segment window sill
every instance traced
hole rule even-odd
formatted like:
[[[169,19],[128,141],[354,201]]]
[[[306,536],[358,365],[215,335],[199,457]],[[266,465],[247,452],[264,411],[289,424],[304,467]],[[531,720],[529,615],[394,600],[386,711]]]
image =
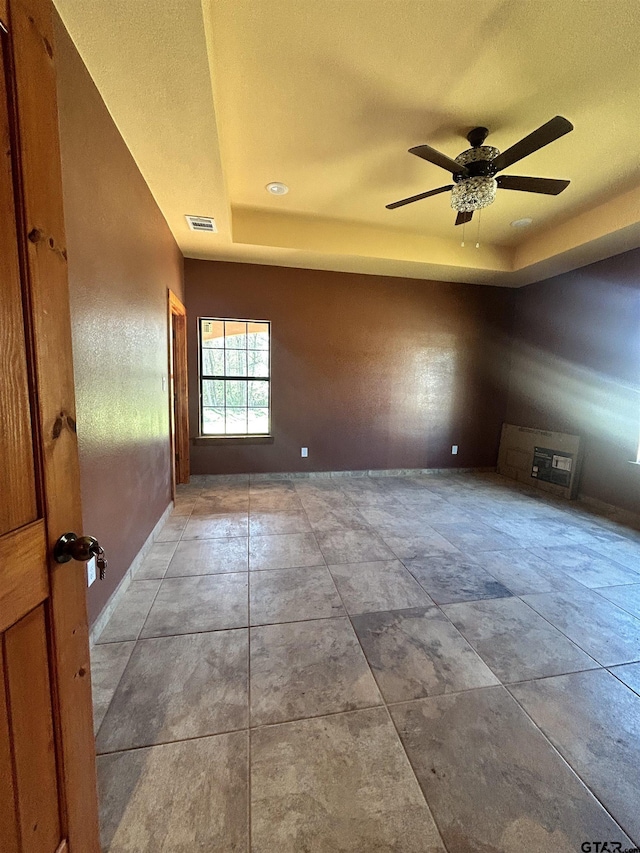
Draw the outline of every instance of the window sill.
[[[265,445],[274,443],[274,437],[271,435],[248,435],[246,436],[197,436],[191,439],[192,443],[197,446],[211,446],[222,445],[231,446],[244,445]]]

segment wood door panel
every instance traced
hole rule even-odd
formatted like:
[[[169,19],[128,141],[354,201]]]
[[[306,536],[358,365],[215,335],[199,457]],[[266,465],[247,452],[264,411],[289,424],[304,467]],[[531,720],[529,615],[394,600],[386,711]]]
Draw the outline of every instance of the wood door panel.
[[[94,739],[92,718],[85,572],[82,563],[56,564],[51,557],[56,539],[68,531],[82,532],[68,289],[61,186],[51,0],[0,0],[0,11],[8,9],[9,33],[0,30],[3,74],[0,91],[0,271],[2,304],[11,307],[10,315],[2,314],[12,343],[9,361],[0,360],[0,405],[19,412],[0,433],[0,464],[15,455],[15,470],[24,478],[12,477],[13,495],[0,476],[0,519],[7,519],[0,529],[0,641],[4,663],[11,775],[16,805],[19,853],[99,853]],[[31,490],[30,517],[14,514],[25,507],[26,483]],[[0,849],[4,852],[4,825],[0,830]],[[16,381],[2,385],[8,371]],[[0,750],[0,771],[7,765]]]
[[[44,522],[40,520],[10,533],[0,538],[0,565],[2,569],[0,573],[0,632],[5,630],[46,599],[49,593],[46,534]]]
[[[23,851],[30,853],[52,853],[57,850],[61,839],[53,717],[44,606],[39,606],[4,634],[4,654],[9,703],[11,710],[11,734],[15,766],[19,821]]]
[[[19,836],[16,807],[16,794],[13,782],[13,771],[12,756],[10,746],[10,733],[6,691],[3,644],[0,640],[0,849],[1,853],[20,853]]]
[[[5,433],[12,440],[0,442],[0,492],[4,498],[0,504],[0,535],[37,519],[36,488],[33,457],[33,444],[20,275],[17,251],[2,251],[0,257],[0,342],[0,422]],[[17,241],[15,226],[16,210],[14,202],[11,158],[2,155],[0,162],[0,234],[0,246],[15,246]],[[5,94],[7,90],[2,50],[0,57],[0,151],[5,152],[10,150],[10,132],[8,107]]]
[[[173,471],[172,496],[175,497],[175,484],[189,483],[190,471],[190,455],[188,405],[187,343],[186,320],[186,310],[184,305],[170,289],[169,291],[169,360],[170,382],[170,417],[173,455]]]

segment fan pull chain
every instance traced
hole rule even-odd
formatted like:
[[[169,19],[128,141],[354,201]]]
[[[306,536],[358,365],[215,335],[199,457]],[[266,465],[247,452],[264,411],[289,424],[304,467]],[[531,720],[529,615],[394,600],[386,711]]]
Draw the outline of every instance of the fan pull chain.
[[[480,248],[480,243],[479,239],[480,235],[481,211],[482,210],[478,210],[477,229],[477,236],[476,249]]]
[[[463,221],[462,230],[462,238],[461,247],[463,247],[464,249],[465,243],[465,224]]]

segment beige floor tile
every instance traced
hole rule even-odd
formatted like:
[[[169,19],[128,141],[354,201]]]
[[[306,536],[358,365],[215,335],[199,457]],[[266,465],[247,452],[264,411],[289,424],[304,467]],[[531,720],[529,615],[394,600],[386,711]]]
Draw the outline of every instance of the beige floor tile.
[[[246,732],[236,732],[184,742],[167,744],[97,757],[101,810],[101,839],[103,853],[212,853],[247,853],[248,837],[247,812],[248,784],[248,736]]]
[[[261,570],[310,566],[316,566],[324,564],[324,558],[317,544],[315,536],[311,533],[300,533],[296,534],[288,534],[261,536],[257,535],[251,537],[249,547],[249,565],[251,570]]]
[[[325,566],[315,568],[289,569],[264,571],[251,573],[250,582],[250,625],[257,625],[325,618],[346,615],[331,575]]]
[[[442,842],[388,716],[383,709],[373,709],[258,729],[252,732],[252,853],[300,853],[305,850],[319,853],[444,853]]]
[[[248,571],[248,537],[221,537],[211,540],[184,540],[179,542],[166,572],[166,577],[175,577],[191,575],[202,575]]]
[[[489,687],[457,694],[433,697],[391,707],[391,713],[449,852],[494,851],[501,853],[521,853],[525,849],[542,853],[575,853],[586,840],[606,840],[620,842],[623,848],[630,845],[629,840],[503,687]]]
[[[162,583],[141,633],[143,638],[245,627],[248,623],[248,587],[247,572],[201,576],[166,578]]]
[[[604,666],[640,661],[640,620],[601,596],[596,591],[585,589],[581,591],[561,592],[525,596],[524,600],[547,620]]]
[[[329,568],[348,613],[353,614],[376,611],[410,608],[432,604],[432,600],[401,563],[396,560],[334,565],[330,565]]]
[[[183,540],[194,539],[210,539],[248,536],[248,512],[232,512],[226,514],[222,513],[206,517],[198,516],[192,516],[186,526],[183,535]]]
[[[97,752],[110,752],[142,746],[209,735],[247,727],[248,673],[247,665],[248,633],[246,629],[237,630],[140,640],[136,645],[106,714],[97,738]]]
[[[172,516],[163,526],[156,538],[157,543],[165,542],[178,541],[181,537],[183,533],[189,517],[188,515],[182,515],[178,516]]]
[[[317,534],[318,543],[326,561],[329,564],[367,562],[393,559],[394,555],[375,532],[368,530],[335,530]]]
[[[610,668],[610,672],[636,693],[640,695],[640,663],[634,663]]]
[[[382,700],[349,620],[345,618],[337,618],[257,627],[251,629],[251,724],[256,726],[381,704]]]
[[[283,510],[277,511],[252,510],[249,517],[249,536],[300,533],[311,532],[311,527],[303,510],[287,511]]]
[[[502,598],[498,599],[465,602],[441,606],[443,611],[502,682],[513,682],[599,667],[597,662],[518,598]]]
[[[604,669],[560,676],[512,686],[509,690],[619,824],[636,843],[640,843],[640,817],[638,783],[640,763],[640,697]]]
[[[158,542],[154,543],[135,575],[135,580],[156,579],[162,579],[173,556],[179,543],[176,540],[171,542]]]
[[[118,643],[106,643],[93,646],[91,650],[91,676],[94,722],[94,732],[97,733],[136,643],[134,641]]]
[[[352,617],[353,624],[370,666],[386,702],[401,702],[433,695],[498,684],[498,679],[445,616],[435,606],[364,614]]]
[[[609,586],[605,588],[600,588],[593,590],[600,595],[637,618],[640,619],[640,584],[632,584],[634,585],[613,586]]]
[[[133,580],[123,595],[105,627],[98,638],[97,643],[116,642],[137,639],[160,586],[161,580]]]

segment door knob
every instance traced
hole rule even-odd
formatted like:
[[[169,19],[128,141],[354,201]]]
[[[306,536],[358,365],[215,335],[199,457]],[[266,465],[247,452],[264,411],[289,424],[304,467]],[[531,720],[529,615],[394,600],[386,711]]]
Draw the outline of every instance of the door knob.
[[[54,547],[54,559],[59,563],[65,563],[74,560],[86,562],[95,557],[100,579],[104,579],[107,567],[107,561],[104,555],[104,551],[96,538],[89,536],[78,536],[73,532],[62,535],[57,541]]]

